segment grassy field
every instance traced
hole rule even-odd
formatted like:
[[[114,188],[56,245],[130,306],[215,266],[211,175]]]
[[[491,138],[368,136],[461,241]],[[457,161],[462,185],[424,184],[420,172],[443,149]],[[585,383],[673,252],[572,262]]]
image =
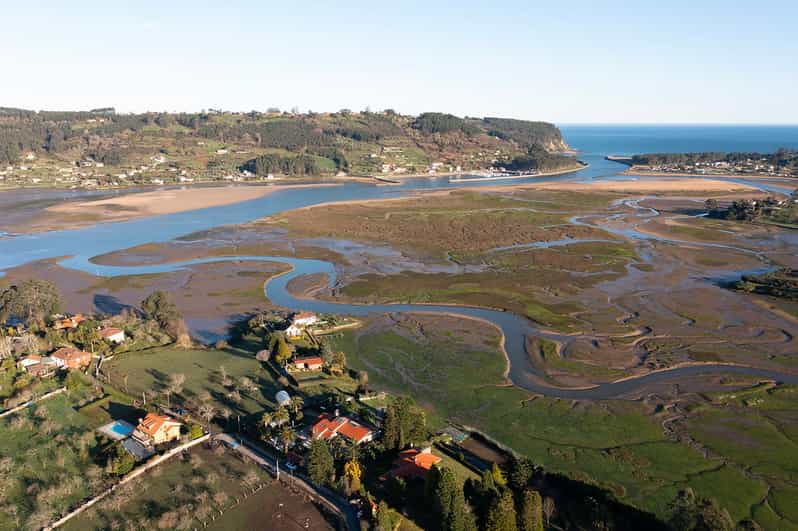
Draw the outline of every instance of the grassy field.
[[[279,503],[284,503],[284,520],[293,519],[303,522],[309,517],[312,530],[332,529],[312,504],[271,482],[270,478],[257,467],[242,461],[233,453],[216,454],[200,446],[192,450],[188,459],[176,457],[138,479],[119,493],[102,502],[99,506],[70,521],[63,528],[67,530],[99,530],[131,525],[138,529],[174,529],[186,525],[187,529],[203,527],[203,521],[209,524],[208,529],[294,529],[295,524],[290,521],[282,523],[275,519]],[[264,488],[256,494],[251,494],[252,486],[264,482]],[[209,520],[212,514],[217,518],[213,521]],[[236,499],[242,500],[237,506]]]
[[[795,488],[796,420],[798,416],[798,393],[787,388],[768,393],[768,401],[758,409],[767,408],[767,418],[743,417],[728,403],[718,399],[698,410],[688,423],[687,432],[728,461],[704,458],[701,452],[665,436],[654,405],[627,401],[579,402],[530,396],[518,388],[501,386],[504,361],[496,347],[494,331],[468,322],[465,332],[453,323],[416,316],[414,321],[348,332],[334,339],[337,346],[346,351],[349,365],[368,371],[373,385],[397,393],[409,394],[429,408],[433,423],[447,419],[474,427],[547,468],[609,489],[624,501],[666,517],[667,505],[681,488],[690,486],[703,496],[716,498],[737,519],[754,515],[763,526],[769,521],[778,520],[783,529],[792,529],[797,520],[787,519],[793,508],[788,501]],[[737,430],[718,432],[712,427],[720,424]],[[483,338],[483,343],[474,343],[472,334]],[[744,437],[755,437],[755,446]]]
[[[124,378],[127,374],[129,394],[140,397],[143,392],[153,392],[159,395],[168,383],[171,374],[178,373],[186,375],[181,397],[187,400],[196,400],[205,392],[210,393],[216,407],[229,409],[235,414],[248,414],[257,413],[273,407],[273,397],[279,388],[271,376],[254,357],[253,351],[232,347],[223,350],[211,349],[178,349],[171,346],[121,354],[104,366],[104,371],[110,372],[114,386],[125,389]],[[258,388],[253,391],[245,391],[239,384],[242,377],[251,379]],[[222,385],[222,366],[233,385],[226,387]],[[238,390],[241,398],[237,404],[230,396],[233,390]]]
[[[61,394],[42,401],[32,408],[0,420],[0,489],[3,493],[0,504],[0,529],[40,528],[52,521],[83,499],[101,490],[106,483],[105,473],[93,460],[101,445],[101,441],[93,431],[96,426],[91,419],[75,411],[78,397]]]

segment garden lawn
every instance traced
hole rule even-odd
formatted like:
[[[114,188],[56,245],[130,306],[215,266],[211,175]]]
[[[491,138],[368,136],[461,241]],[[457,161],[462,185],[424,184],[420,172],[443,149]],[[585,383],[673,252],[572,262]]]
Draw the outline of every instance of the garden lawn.
[[[195,399],[203,392],[209,392],[218,409],[223,407],[240,414],[250,414],[273,408],[275,394],[279,388],[269,372],[256,360],[253,352],[233,347],[222,349],[181,349],[170,346],[120,354],[104,367],[105,372],[110,372],[113,384],[124,390],[124,374],[128,379],[128,393],[139,397],[144,391],[161,393],[168,384],[171,374],[180,373],[186,376],[182,394],[172,400]],[[237,385],[242,377],[250,378],[258,388],[253,392],[246,392]],[[225,388],[222,384],[221,365],[235,385],[231,388]],[[230,398],[231,389],[238,389],[242,399],[237,405]]]

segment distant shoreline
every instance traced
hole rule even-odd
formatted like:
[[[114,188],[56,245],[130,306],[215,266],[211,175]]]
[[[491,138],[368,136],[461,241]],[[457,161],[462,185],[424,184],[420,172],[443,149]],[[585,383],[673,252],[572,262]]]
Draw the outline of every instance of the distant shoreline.
[[[642,169],[637,166],[633,166],[619,173],[619,175],[632,176],[647,176],[670,177],[679,177],[716,178],[730,178],[753,179],[776,179],[794,182],[798,185],[798,178],[780,175],[758,174],[746,174],[736,173],[732,174],[726,173],[706,173],[670,172]]]
[[[456,177],[471,176],[478,175],[474,172],[485,170],[474,170],[472,171],[446,172],[426,173],[404,174],[393,174],[375,175],[370,178],[376,181],[381,181],[385,183],[390,183],[395,180],[398,182],[404,179],[432,178],[441,177]],[[477,182],[485,180],[505,180],[525,178],[545,177],[577,172],[589,167],[589,163],[579,162],[579,166],[565,169],[533,174],[529,174],[514,176],[492,177],[476,177],[472,179],[464,179],[459,182]]]

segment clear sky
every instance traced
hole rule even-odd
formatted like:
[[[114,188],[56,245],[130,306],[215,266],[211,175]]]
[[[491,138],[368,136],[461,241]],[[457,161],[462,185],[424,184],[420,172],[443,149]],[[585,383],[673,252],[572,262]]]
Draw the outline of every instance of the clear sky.
[[[577,0],[565,1],[339,1],[79,1],[7,2],[0,13],[0,105],[39,109],[83,109],[113,105],[120,111],[195,111],[207,108],[260,111],[272,106],[322,111],[390,108],[412,114],[432,110],[475,116],[493,115],[569,123],[798,123],[798,31],[798,2],[761,0],[756,2],[700,0],[606,2]]]

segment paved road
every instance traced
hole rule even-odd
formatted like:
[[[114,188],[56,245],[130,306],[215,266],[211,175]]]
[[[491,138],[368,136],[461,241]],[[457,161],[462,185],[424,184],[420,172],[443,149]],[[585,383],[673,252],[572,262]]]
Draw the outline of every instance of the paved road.
[[[283,470],[283,476],[288,475],[293,478],[292,484],[301,488],[325,505],[329,509],[342,518],[347,529],[351,531],[358,531],[360,527],[360,522],[355,508],[348,503],[346,499],[323,487],[318,487],[296,474],[289,474]],[[214,440],[222,442],[268,471],[273,475],[276,475],[276,465],[274,459],[263,452],[253,443],[245,438],[226,433],[214,436]]]

